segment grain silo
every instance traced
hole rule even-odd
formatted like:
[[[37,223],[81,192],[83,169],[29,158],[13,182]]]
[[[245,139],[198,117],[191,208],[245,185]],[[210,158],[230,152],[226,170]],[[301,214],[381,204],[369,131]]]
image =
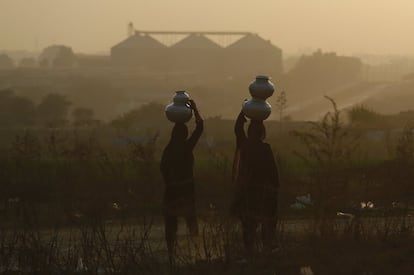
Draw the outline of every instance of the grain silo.
[[[171,62],[170,69],[175,71],[197,73],[210,73],[215,71],[219,67],[220,55],[223,50],[223,48],[205,36],[199,33],[190,33],[188,36],[170,47]]]
[[[236,76],[235,75],[251,77],[259,74],[272,76],[274,77],[282,73],[282,53],[281,49],[275,46],[269,41],[265,40],[257,35],[251,33],[244,36],[232,44],[225,48],[225,53],[224,57],[226,74],[229,75]]]
[[[127,66],[155,70],[153,71],[165,70],[168,66],[166,63],[167,47],[147,34],[137,32],[111,48],[111,61],[114,66]]]
[[[255,34],[247,32],[221,32],[203,31],[199,32],[189,31],[135,31],[131,29],[129,38],[111,48],[111,60],[113,65],[139,67],[148,71],[163,73],[168,72],[182,74],[201,74],[213,76],[237,76],[250,77],[260,74],[275,76],[282,73],[282,50]],[[238,41],[233,42],[236,36]],[[216,37],[214,41],[209,38]]]

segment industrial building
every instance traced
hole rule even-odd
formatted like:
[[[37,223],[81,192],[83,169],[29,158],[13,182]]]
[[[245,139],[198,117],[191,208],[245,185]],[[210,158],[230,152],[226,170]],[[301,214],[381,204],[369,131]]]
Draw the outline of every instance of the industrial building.
[[[275,76],[282,73],[282,50],[275,46],[269,41],[262,38],[256,34],[245,32],[182,32],[160,31],[133,31],[128,38],[111,48],[111,62],[113,66],[124,67],[132,67],[154,72],[161,72],[203,74],[217,74],[227,76],[265,74]],[[217,43],[226,39],[232,43]],[[218,37],[215,42],[211,37]]]

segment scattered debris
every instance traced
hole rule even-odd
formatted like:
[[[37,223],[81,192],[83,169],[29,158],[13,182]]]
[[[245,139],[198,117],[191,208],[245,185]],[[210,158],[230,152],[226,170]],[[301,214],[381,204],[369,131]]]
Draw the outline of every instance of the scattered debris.
[[[370,209],[374,208],[374,203],[370,201],[367,202],[363,201],[360,204],[360,208],[363,209]]]
[[[346,217],[352,219],[356,216],[355,215],[348,213],[341,212],[337,212],[337,216],[342,217]]]
[[[314,274],[310,266],[305,266],[307,267],[301,267],[300,270],[300,275],[312,275]]]
[[[313,205],[313,203],[311,199],[311,195],[309,193],[307,194],[302,196],[298,196],[294,199],[296,200],[295,203],[291,204],[290,207],[290,208],[298,210],[303,209],[304,209],[309,206]]]

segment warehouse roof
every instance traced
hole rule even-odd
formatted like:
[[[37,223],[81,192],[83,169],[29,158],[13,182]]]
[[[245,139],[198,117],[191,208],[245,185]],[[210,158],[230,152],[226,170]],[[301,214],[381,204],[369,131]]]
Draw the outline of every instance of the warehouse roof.
[[[136,48],[149,49],[166,48],[166,46],[150,36],[146,34],[144,34],[136,33],[136,34],[129,37],[123,41],[112,47],[113,48]]]
[[[262,38],[256,34],[250,34],[243,36],[243,37],[227,47],[227,48],[232,49],[262,49],[267,48],[280,49],[272,44],[269,40],[266,40]]]
[[[172,48],[176,48],[189,49],[193,48],[194,49],[219,49],[222,47],[203,35],[199,34],[190,34],[190,35],[186,37],[172,46]]]

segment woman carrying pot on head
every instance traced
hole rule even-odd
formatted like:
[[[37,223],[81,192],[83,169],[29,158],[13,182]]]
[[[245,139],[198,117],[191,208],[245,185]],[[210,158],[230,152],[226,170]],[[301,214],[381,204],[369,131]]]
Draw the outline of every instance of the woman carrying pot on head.
[[[261,225],[261,232],[263,245],[270,249],[273,243],[276,229],[277,217],[277,199],[279,183],[279,171],[271,148],[269,144],[264,142],[265,134],[265,128],[262,121],[252,120],[248,126],[247,137],[245,133],[244,126],[246,119],[242,110],[237,118],[235,125],[235,132],[237,144],[236,154],[233,166],[233,178],[236,184],[236,195],[232,210],[233,214],[239,217],[242,225],[244,243],[248,253],[253,252],[256,230],[259,224]]]
[[[184,217],[189,231],[192,236],[198,235],[198,224],[196,216],[195,203],[195,190],[193,174],[193,164],[194,162],[193,149],[197,143],[203,131],[203,120],[194,101],[190,99],[188,102],[195,115],[196,128],[188,139],[188,131],[187,126],[183,123],[175,123],[172,131],[170,140],[163,152],[160,167],[165,184],[165,190],[163,204],[163,213],[165,221],[165,236],[169,254],[171,264],[172,263],[176,245],[177,223],[178,216]]]

